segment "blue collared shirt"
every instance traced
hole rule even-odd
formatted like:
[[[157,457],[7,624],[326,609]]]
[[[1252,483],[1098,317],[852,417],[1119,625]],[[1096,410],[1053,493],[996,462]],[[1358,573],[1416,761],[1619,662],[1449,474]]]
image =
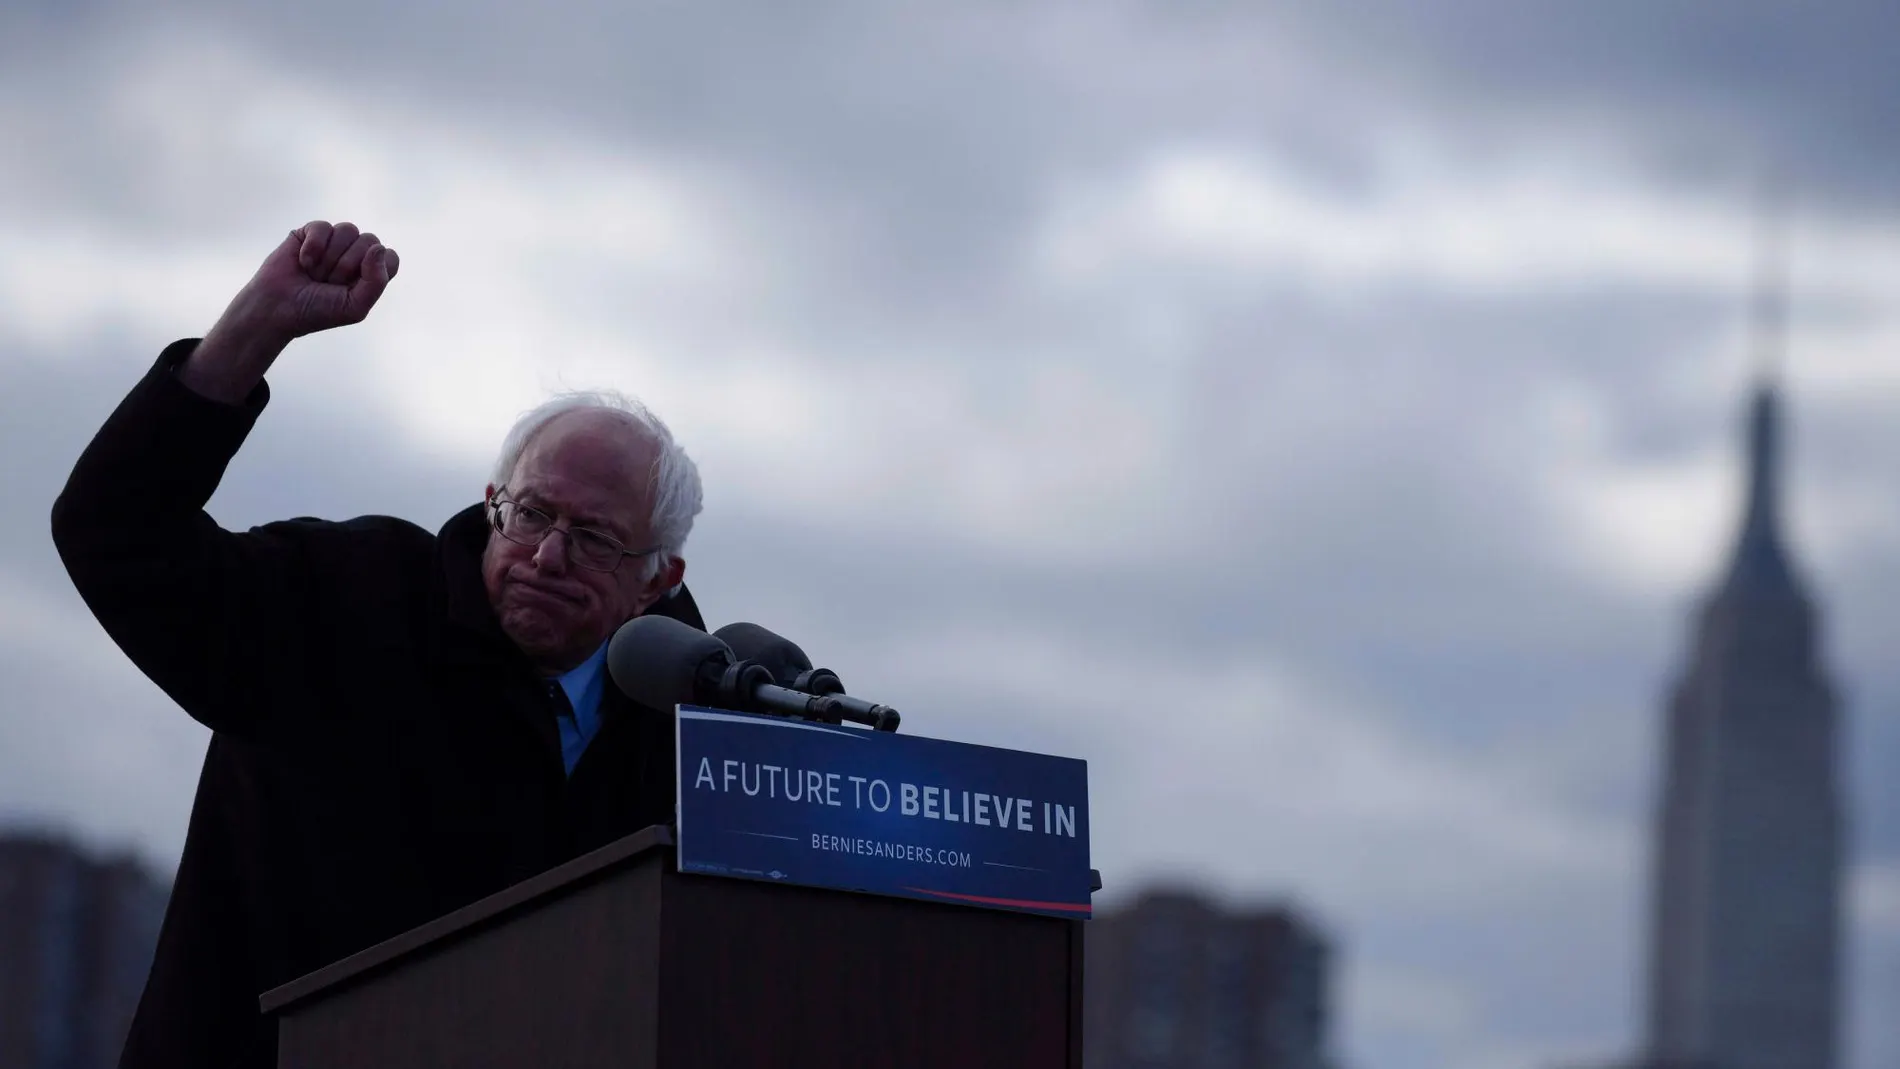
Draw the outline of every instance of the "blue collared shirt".
[[[606,682],[604,668],[609,645],[604,644],[585,662],[556,679],[563,690],[573,711],[573,717],[561,716],[557,718],[560,731],[562,755],[566,771],[571,774],[582,754],[597,732],[600,724],[600,707]]]

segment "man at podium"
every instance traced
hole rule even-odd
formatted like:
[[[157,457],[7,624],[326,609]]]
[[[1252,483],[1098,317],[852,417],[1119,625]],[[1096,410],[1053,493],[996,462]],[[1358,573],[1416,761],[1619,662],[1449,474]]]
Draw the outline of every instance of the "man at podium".
[[[313,222],[289,233],[203,338],[169,345],[89,443],[52,511],[53,537],[76,588],[123,652],[191,716],[214,730],[154,962],[121,1066],[272,1066],[274,1029],[258,1012],[259,993],[647,825],[670,821],[674,796],[671,712],[637,707],[607,681],[605,645],[620,623],[649,612],[704,626],[683,581],[683,547],[702,502],[698,470],[661,421],[638,405],[603,394],[560,398],[527,415],[507,437],[484,497],[432,531],[392,517],[275,522],[240,533],[220,529],[204,507],[270,397],[264,374],[295,337],[364,320],[399,269],[395,252],[349,223]]]

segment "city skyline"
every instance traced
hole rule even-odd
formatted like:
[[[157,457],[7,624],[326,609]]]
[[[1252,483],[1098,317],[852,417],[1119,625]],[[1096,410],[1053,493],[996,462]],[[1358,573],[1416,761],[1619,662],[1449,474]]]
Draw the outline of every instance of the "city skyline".
[[[1848,828],[1853,824],[1838,780],[1843,721],[1838,686],[1829,676],[1823,614],[1785,540],[1783,454],[1790,434],[1782,415],[1781,380],[1786,360],[1788,270],[1778,192],[1770,186],[1761,210],[1749,326],[1755,380],[1738,435],[1746,487],[1723,572],[1693,613],[1686,661],[1664,704],[1651,855],[1644,1058],[1656,1065],[1705,1064],[1744,1069],[1834,1069],[1841,1036],[1842,884]]]
[[[1235,908],[1188,887],[1145,887],[1123,908],[1102,912],[1088,922],[1084,1018],[1084,1064],[1095,1069],[1332,1069],[1332,977],[1337,968],[1335,943],[1289,904]]]
[[[121,853],[93,854],[60,837],[0,827],[0,1065],[8,1069],[109,1069],[119,1063],[119,1050],[148,971],[166,902],[168,886],[154,877],[141,859]]]
[[[1836,690],[1824,673],[1818,614],[1780,535],[1778,386],[1771,365],[1757,386],[1744,420],[1749,491],[1725,574],[1696,614],[1690,656],[1666,706],[1653,851],[1644,1056],[1656,1065],[1706,1064],[1736,1069],[1832,1069],[1837,1063],[1841,947],[1840,886],[1845,821],[1836,770],[1838,740]]]

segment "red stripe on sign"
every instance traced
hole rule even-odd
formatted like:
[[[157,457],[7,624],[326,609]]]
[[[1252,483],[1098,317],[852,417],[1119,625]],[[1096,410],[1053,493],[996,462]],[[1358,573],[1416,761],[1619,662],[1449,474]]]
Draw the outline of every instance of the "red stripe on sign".
[[[1011,899],[963,894],[927,889],[906,887],[907,891],[957,900],[1000,906],[1054,910],[1083,913],[1092,913],[1092,904],[1084,903],[1080,904],[1070,903]]]

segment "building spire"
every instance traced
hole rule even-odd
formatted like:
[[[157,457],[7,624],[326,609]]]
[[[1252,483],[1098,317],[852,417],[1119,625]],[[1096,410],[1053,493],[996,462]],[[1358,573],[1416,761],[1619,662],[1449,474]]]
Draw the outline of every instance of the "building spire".
[[[1783,193],[1777,185],[1767,186],[1758,220],[1750,326],[1756,381],[1747,424],[1748,490],[1743,522],[1727,585],[1758,589],[1795,585],[1779,533],[1779,389],[1785,362],[1788,277]]]

